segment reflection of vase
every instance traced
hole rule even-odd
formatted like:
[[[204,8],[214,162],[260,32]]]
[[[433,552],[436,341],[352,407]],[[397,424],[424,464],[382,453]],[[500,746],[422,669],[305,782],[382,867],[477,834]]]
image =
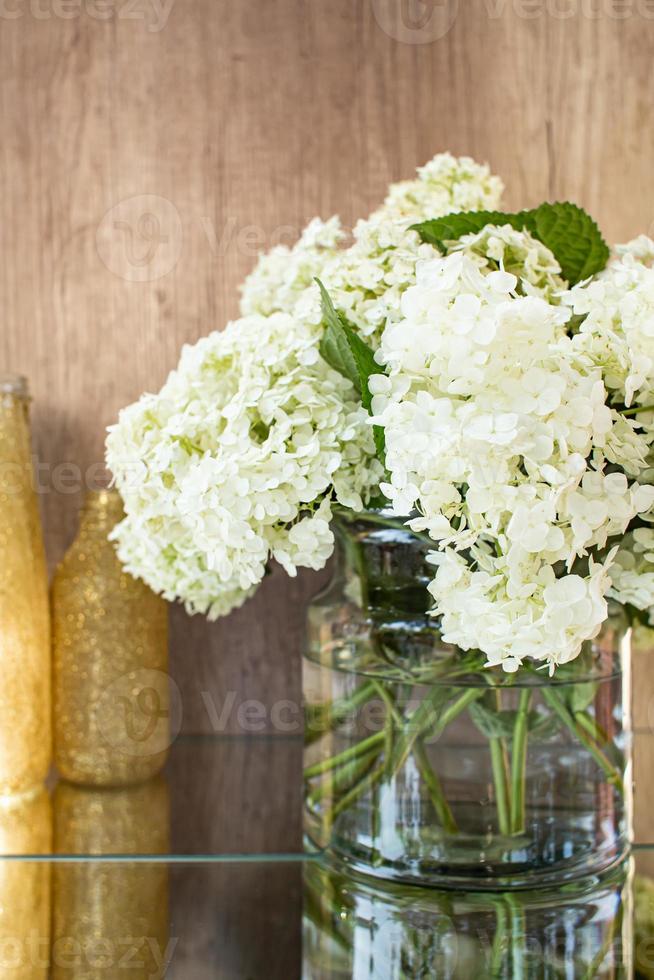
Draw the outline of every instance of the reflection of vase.
[[[472,977],[553,977],[631,978],[631,880],[627,862],[598,877],[591,877],[551,890],[473,893],[404,886],[349,874],[343,866],[308,863],[305,872],[302,980],[404,980],[409,977],[440,978],[467,980]]]
[[[0,798],[0,979],[9,980],[37,980],[48,977],[50,925],[50,865],[44,861],[5,861],[1,856],[22,855],[49,855],[52,847],[52,817],[50,799],[46,790],[42,788],[22,796]]]
[[[107,536],[123,514],[120,496],[113,490],[88,493],[82,514],[79,533],[56,572],[53,584],[53,623],[55,727],[55,762],[63,777],[74,782],[93,785],[123,785],[139,782],[157,773],[164,764],[169,743],[169,693],[166,603],[123,569]]]
[[[128,975],[136,980],[163,977],[168,949],[168,866],[164,863],[101,860],[112,855],[160,855],[169,852],[169,801],[167,784],[161,776],[139,786],[116,789],[92,789],[60,783],[54,793],[55,852],[60,855],[85,855],[101,859],[56,864],[54,868],[52,965],[54,979],[86,980],[118,978]],[[120,963],[132,963],[129,972]]]
[[[628,635],[622,610],[615,608],[597,638],[585,644],[577,660],[558,666],[553,678],[536,662],[527,660],[514,674],[484,666],[485,658],[476,651],[464,652],[444,643],[429,608],[428,584],[434,572],[425,557],[433,546],[384,512],[370,512],[336,522],[340,558],[332,584],[311,603],[308,616],[308,647],[304,662],[305,732],[305,829],[311,843],[330,850],[359,871],[394,880],[472,889],[547,885],[603,871],[623,857],[629,845],[631,814],[631,751]]]
[[[0,789],[0,793],[22,792],[41,783],[47,774],[51,757],[50,683],[50,646],[47,577],[37,500],[34,489],[28,407],[27,383],[20,377],[0,375],[0,598]]]

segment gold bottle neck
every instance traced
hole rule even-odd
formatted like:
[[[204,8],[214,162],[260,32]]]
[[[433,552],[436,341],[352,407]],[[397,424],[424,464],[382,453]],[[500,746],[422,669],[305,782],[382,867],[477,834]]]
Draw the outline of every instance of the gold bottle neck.
[[[113,526],[124,517],[124,512],[122,499],[118,491],[114,489],[101,489],[87,492],[82,509],[82,516],[85,522],[89,521]]]
[[[27,378],[22,375],[5,372],[0,372],[0,396],[11,396],[29,401],[29,388]]]

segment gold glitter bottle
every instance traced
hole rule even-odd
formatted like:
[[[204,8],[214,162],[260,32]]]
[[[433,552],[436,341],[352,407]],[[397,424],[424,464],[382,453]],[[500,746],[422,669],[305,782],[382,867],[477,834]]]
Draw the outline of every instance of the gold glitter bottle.
[[[47,575],[38,506],[33,479],[27,384],[26,379],[13,375],[0,375],[0,795],[23,792],[41,783],[46,775],[51,761],[50,644]]]
[[[168,866],[164,861],[95,860],[55,864],[53,872],[53,921],[52,976],[55,980],[97,980],[127,976],[136,980],[163,977],[175,944],[168,945]],[[170,821],[168,787],[163,777],[159,776],[138,786],[118,788],[90,788],[58,783],[54,796],[55,853],[61,855],[86,856],[166,855],[170,848]]]
[[[165,762],[169,743],[169,693],[166,603],[123,569],[107,536],[123,515],[121,498],[115,490],[102,490],[88,493],[82,512],[78,535],[55,574],[52,592],[54,675],[55,761],[61,775],[72,782],[93,785],[118,786],[143,781],[158,772]]]

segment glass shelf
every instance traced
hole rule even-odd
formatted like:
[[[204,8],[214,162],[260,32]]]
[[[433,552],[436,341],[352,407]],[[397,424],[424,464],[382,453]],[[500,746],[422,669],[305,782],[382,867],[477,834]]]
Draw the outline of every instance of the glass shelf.
[[[164,773],[147,783],[120,789],[97,789],[66,784],[53,774],[45,788],[22,797],[0,798],[0,859],[27,859],[47,855],[58,861],[79,860],[87,856],[109,860],[126,858],[194,862],[277,861],[290,862],[303,860],[301,801],[302,736],[263,735],[221,736],[180,736],[174,741]],[[654,849],[654,735],[641,730],[634,735],[635,779],[635,843],[640,847]]]

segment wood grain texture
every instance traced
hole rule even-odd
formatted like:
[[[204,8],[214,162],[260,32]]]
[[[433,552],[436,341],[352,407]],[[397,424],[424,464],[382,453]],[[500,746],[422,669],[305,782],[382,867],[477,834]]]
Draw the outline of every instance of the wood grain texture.
[[[389,180],[410,176],[416,166],[442,148],[488,160],[505,179],[509,206],[534,204],[545,197],[574,199],[594,213],[611,240],[651,229],[654,215],[652,96],[653,5],[647,3],[575,2],[364,0],[174,0],[165,24],[155,0],[5,0],[0,6],[0,299],[2,306],[1,365],[28,374],[34,394],[34,421],[43,485],[42,497],[51,562],[57,560],[74,532],[81,474],[92,483],[101,467],[104,430],[123,405],[161,384],[184,344],[221,325],[237,311],[237,284],[252,266],[257,251],[295,236],[308,217],[339,212],[348,223],[378,203]],[[233,689],[272,704],[278,698],[298,699],[302,603],[318,583],[312,575],[291,583],[276,573],[247,607],[216,626],[173,612],[173,667],[185,699],[185,730],[200,732],[212,727],[200,692],[207,690],[217,704]]]

